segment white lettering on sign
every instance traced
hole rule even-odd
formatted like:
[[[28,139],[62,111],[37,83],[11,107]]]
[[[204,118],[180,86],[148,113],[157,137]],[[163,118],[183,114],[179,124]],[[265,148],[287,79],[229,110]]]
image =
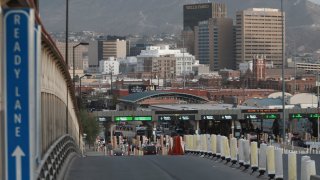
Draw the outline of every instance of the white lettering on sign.
[[[21,47],[19,42],[20,38],[20,22],[21,18],[20,15],[16,14],[18,15],[14,15],[14,22],[15,28],[14,26],[13,34],[14,40],[15,40],[13,49],[14,55],[14,65],[15,65],[14,70],[15,78],[17,82],[20,78],[21,67],[20,66],[23,59],[21,57]],[[21,137],[20,131],[21,127],[19,126],[22,122],[23,118],[21,115],[21,111],[22,109],[20,99],[21,95],[19,92],[19,86],[15,86],[15,92],[14,115],[14,119],[13,119],[15,126],[16,124],[15,131],[15,136],[17,137]]]

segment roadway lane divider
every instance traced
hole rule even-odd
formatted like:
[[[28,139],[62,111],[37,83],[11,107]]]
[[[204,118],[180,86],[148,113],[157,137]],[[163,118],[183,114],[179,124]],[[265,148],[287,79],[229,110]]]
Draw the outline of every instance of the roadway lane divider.
[[[307,161],[311,160],[312,159],[308,156],[302,156],[301,159],[301,180],[305,180],[309,179],[307,177],[307,168],[306,170],[307,166]]]
[[[289,152],[288,155],[288,180],[297,180],[297,167],[296,152]]]
[[[293,180],[297,180],[297,154],[300,151],[291,151],[263,143],[261,143],[259,148],[257,142],[251,142],[246,139],[238,139],[231,137],[230,140],[225,136],[210,134],[204,134],[200,135],[184,135],[184,143],[178,142],[173,143],[174,148],[177,143],[185,146],[185,152],[189,154],[198,155],[202,157],[217,157],[216,160],[221,159],[220,163],[225,161],[227,165],[231,161],[233,165],[237,163],[241,166],[238,169],[244,166],[246,171],[250,166],[252,170],[251,175],[258,171],[259,175],[258,177],[262,176],[266,173],[269,178],[281,180],[285,178],[283,159],[284,154],[288,153],[288,164],[284,165],[288,167],[288,172],[286,179]],[[301,180],[308,180],[311,178],[319,178],[316,175],[316,165],[314,160],[311,160],[309,156],[302,156],[301,165]],[[170,143],[169,139],[168,143]]]
[[[275,151],[274,146],[267,146],[266,155],[267,153],[267,169],[269,178],[272,179],[275,177],[275,157],[274,153]]]
[[[211,146],[212,156],[215,157],[216,157],[217,153],[217,136],[214,134],[213,134],[209,137],[211,137]]]
[[[245,160],[244,155],[244,139],[239,139],[238,143],[239,145],[239,156],[238,161],[241,168],[244,164],[244,158]]]
[[[250,166],[250,144],[249,140],[244,140],[244,150],[243,148],[244,152],[244,165],[245,169],[248,169]]]
[[[227,137],[226,137],[224,137],[224,146],[225,154],[225,158],[228,164],[231,160],[230,150],[229,141]]]
[[[266,171],[267,158],[266,156],[267,144],[263,143],[261,145],[260,143],[259,156],[259,176],[265,175],[264,174]]]
[[[254,172],[258,170],[258,149],[257,142],[251,142],[251,158],[250,165],[251,163],[252,172],[251,174],[255,173]]]
[[[221,135],[217,135],[217,142],[216,140],[217,144],[216,148],[217,150],[216,156],[219,160],[221,156]]]
[[[231,138],[230,143],[231,159],[232,165],[233,165],[237,163],[237,158],[238,156],[237,151],[238,153],[237,143],[237,139],[235,138]]]
[[[305,179],[308,180],[310,180],[310,178],[312,175],[316,175],[315,161],[313,160],[309,160],[307,161],[306,162],[306,174],[305,172],[306,176]]]
[[[275,178],[278,180],[283,180],[283,149],[277,148],[275,150]]]

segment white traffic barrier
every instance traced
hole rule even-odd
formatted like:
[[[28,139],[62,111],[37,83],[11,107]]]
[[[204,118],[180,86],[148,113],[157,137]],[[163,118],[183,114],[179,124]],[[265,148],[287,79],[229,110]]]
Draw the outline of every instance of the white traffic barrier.
[[[210,134],[207,134],[206,137],[207,147],[206,152],[211,155],[212,153],[211,147],[211,143],[210,136],[211,138]]]
[[[224,160],[225,160],[225,152],[224,149],[225,151],[224,144],[224,140],[226,137],[225,136],[221,136],[220,143],[220,147],[221,159]]]
[[[297,180],[297,166],[296,153],[294,152],[289,152],[288,155],[288,180]]]
[[[275,149],[275,168],[276,172],[275,173],[275,178],[278,180],[284,179],[283,178],[283,150],[279,148],[280,149],[276,148],[278,149]]]
[[[197,135],[193,135],[193,143],[192,148],[193,146],[192,150],[193,148],[193,153],[197,152],[196,151],[197,143]]]
[[[205,148],[205,134],[201,134],[200,137],[200,152],[203,153]]]
[[[307,177],[307,168],[306,170],[307,166],[307,161],[311,160],[309,156],[302,156],[301,159],[301,180],[305,180],[309,179]]]
[[[230,153],[229,141],[227,137],[224,137],[224,150],[225,158],[227,162],[230,162],[231,158]]]
[[[310,180],[311,175],[316,175],[316,171],[315,162],[314,160],[310,160],[306,161],[306,179],[309,180]]]
[[[245,160],[244,155],[244,139],[239,139],[239,143],[238,141],[239,147],[239,157],[238,161],[241,167],[242,166],[244,165],[244,158]]]
[[[268,146],[267,149],[267,165],[268,175],[270,179],[273,179],[275,175],[275,159],[274,150],[274,146]]]
[[[216,156],[217,150],[216,146],[217,144],[217,139],[216,141],[217,138],[215,134],[212,134],[210,140],[211,138],[211,147],[212,155],[215,156]]]
[[[258,147],[257,142],[251,142],[251,158],[250,165],[251,163],[252,172],[254,172],[258,170]]]
[[[198,152],[199,153],[201,149],[201,135],[197,134],[196,137],[197,135],[197,143],[196,152]]]
[[[216,151],[216,155],[219,159],[221,156],[221,135],[217,135],[216,138],[217,136],[216,141],[216,145],[217,143],[216,147],[217,153]]]
[[[263,143],[261,145],[260,143],[259,156],[259,170],[260,176],[264,174],[266,172],[267,156],[266,154],[267,144]]]
[[[231,138],[230,143],[230,148],[231,160],[232,164],[235,164],[237,161],[237,150],[238,152],[237,143],[237,139],[235,138]]]
[[[244,140],[244,165],[246,169],[250,167],[250,144],[249,140]]]

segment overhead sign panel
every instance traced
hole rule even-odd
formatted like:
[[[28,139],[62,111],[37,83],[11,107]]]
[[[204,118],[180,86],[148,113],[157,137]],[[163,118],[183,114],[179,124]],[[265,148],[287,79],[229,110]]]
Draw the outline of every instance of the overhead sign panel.
[[[132,119],[135,121],[152,121],[152,116],[136,116]]]
[[[201,120],[235,120],[237,119],[237,115],[233,115],[235,114],[231,115],[201,115]]]
[[[175,119],[175,116],[158,116],[158,120],[161,121],[170,121]]]
[[[34,77],[35,71],[34,40],[34,12],[30,9],[6,9],[4,12],[4,68],[3,72],[4,78],[4,92],[5,126],[5,160],[6,180],[30,180],[34,179],[33,175],[34,167],[34,156],[35,109],[35,81]]]
[[[158,120],[160,121],[164,121],[179,120],[186,121],[191,120],[195,120],[195,115],[178,115],[174,116],[158,116]]]
[[[242,113],[275,113],[282,112],[282,109],[244,109],[246,110],[241,110]]]
[[[116,116],[115,119],[115,121],[132,121],[133,119],[133,117],[131,116]]]

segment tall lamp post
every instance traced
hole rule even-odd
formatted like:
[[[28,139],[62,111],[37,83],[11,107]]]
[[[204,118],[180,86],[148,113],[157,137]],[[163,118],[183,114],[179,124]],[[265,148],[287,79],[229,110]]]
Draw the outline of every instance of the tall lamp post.
[[[283,0],[281,0],[281,18],[282,38],[282,99],[283,117],[283,143],[285,143],[286,139],[286,119],[285,114],[286,116],[285,109],[285,81],[284,68],[285,64],[284,51],[285,46],[284,43],[284,19],[283,4]]]
[[[93,75],[89,74],[84,74],[84,75],[80,77],[80,84],[79,89],[79,93],[80,101],[82,99],[81,92],[81,87],[82,83],[81,85],[81,79],[84,77],[90,77]]]
[[[75,88],[75,66],[76,68],[75,63],[75,50],[78,46],[83,45],[89,45],[89,43],[85,42],[81,42],[79,43],[74,46],[73,47],[73,78],[74,90]]]
[[[320,82],[319,81],[319,72],[317,72],[316,84],[317,88],[317,101],[318,99],[317,106],[317,138],[319,143],[320,141],[319,133],[320,129],[320,127],[319,120],[320,122],[319,116],[320,108],[319,110],[320,106],[319,91]]]

